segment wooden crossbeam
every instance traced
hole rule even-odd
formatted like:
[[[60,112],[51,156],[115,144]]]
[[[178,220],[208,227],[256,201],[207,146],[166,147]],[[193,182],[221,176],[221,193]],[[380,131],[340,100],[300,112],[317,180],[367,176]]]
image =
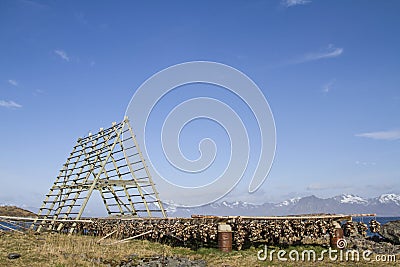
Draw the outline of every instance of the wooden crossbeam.
[[[99,192],[108,214],[115,214],[154,217],[153,213],[158,212],[162,218],[167,216],[154,184],[127,117],[121,123],[113,123],[111,128],[101,130],[97,133],[78,139],[76,144],[59,173],[48,194],[46,195],[37,217],[31,227],[39,231],[45,226],[50,230],[61,230],[65,220],[78,222],[82,215],[94,190]],[[133,197],[140,197],[142,201],[133,201]],[[152,203],[157,203],[158,210],[154,208]],[[144,196],[152,196],[151,201]],[[127,140],[134,143],[126,144]],[[140,203],[140,209],[135,208]],[[74,232],[74,226],[69,230]],[[137,171],[141,177],[136,176]],[[73,219],[70,215],[76,215]]]

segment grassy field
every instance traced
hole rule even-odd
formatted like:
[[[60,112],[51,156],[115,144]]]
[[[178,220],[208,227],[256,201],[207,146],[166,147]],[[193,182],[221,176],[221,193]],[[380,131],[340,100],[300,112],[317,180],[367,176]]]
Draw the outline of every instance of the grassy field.
[[[127,260],[133,257],[137,259],[156,255],[167,256],[175,255],[192,259],[203,259],[207,261],[208,266],[312,266],[400,266],[393,263],[378,264],[377,262],[361,262],[357,263],[353,262],[339,262],[335,263],[328,260],[321,262],[296,262],[290,261],[285,263],[277,260],[275,255],[275,261],[259,261],[257,258],[257,252],[261,249],[252,247],[246,250],[229,253],[223,253],[216,249],[202,248],[195,251],[187,248],[176,247],[150,242],[143,240],[134,240],[124,243],[110,245],[98,243],[99,237],[81,236],[71,236],[56,234],[20,234],[16,233],[2,232],[0,235],[0,266],[72,266],[117,266],[122,262]],[[299,251],[306,249],[313,249],[318,253],[325,248],[319,247],[311,247],[295,247]],[[6,257],[10,253],[18,253],[22,256],[18,259],[11,260]],[[288,251],[294,247],[290,247],[284,250]],[[116,240],[109,239],[108,243]]]

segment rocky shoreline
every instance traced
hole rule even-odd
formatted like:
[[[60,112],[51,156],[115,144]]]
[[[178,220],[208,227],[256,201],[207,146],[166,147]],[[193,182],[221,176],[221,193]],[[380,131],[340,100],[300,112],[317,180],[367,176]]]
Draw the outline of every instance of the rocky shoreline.
[[[365,250],[369,250],[376,254],[400,254],[400,221],[391,221],[379,227],[381,228],[379,230],[374,236],[370,237],[366,237],[357,233],[346,238],[347,244],[347,249]]]
[[[390,221],[382,226],[380,231],[379,234],[384,238],[390,242],[397,245],[400,245],[400,221]]]

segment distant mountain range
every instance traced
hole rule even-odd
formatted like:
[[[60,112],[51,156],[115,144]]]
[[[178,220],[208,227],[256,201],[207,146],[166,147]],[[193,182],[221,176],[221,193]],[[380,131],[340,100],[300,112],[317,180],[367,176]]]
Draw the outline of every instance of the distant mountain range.
[[[241,201],[233,202],[219,202],[195,208],[184,208],[171,205],[166,205],[167,212],[168,216],[175,217],[189,217],[193,214],[210,215],[227,215],[258,216],[296,215],[300,214],[321,213],[340,213],[347,214],[374,213],[378,216],[391,216],[395,217],[400,216],[400,195],[394,194],[384,194],[378,197],[366,199],[356,195],[344,194],[330,198],[319,198],[314,195],[300,198],[294,198],[278,203],[253,204]]]
[[[194,208],[183,208],[164,204],[168,216],[173,217],[189,217],[194,214],[205,215],[216,215],[227,216],[231,215],[254,216],[267,216],[292,215],[318,213],[354,214],[365,213],[374,213],[378,216],[400,217],[400,195],[394,194],[383,194],[377,197],[368,199],[355,195],[344,194],[330,198],[320,198],[313,195],[305,197],[289,199],[279,203],[274,203],[254,204],[241,201],[232,202],[222,201],[203,206]],[[15,206],[8,204],[0,204],[0,215],[5,215],[4,210],[6,207]],[[103,217],[107,215],[100,212],[87,214],[87,216]],[[38,209],[33,207],[21,206],[21,208],[37,213]]]

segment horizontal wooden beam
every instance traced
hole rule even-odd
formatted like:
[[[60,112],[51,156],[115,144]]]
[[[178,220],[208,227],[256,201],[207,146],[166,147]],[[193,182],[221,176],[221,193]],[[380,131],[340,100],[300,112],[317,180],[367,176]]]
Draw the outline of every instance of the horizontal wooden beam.
[[[54,219],[48,218],[50,219],[44,219],[28,217],[22,217],[4,216],[0,216],[0,219],[3,219],[13,221],[48,221],[67,222],[78,222],[89,223],[93,223],[93,221],[89,219],[90,220],[84,220],[66,219]]]

